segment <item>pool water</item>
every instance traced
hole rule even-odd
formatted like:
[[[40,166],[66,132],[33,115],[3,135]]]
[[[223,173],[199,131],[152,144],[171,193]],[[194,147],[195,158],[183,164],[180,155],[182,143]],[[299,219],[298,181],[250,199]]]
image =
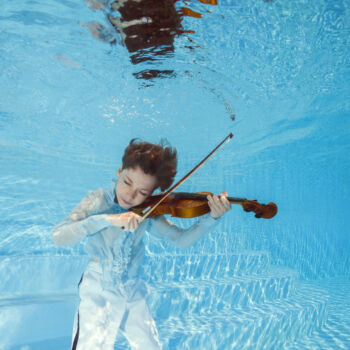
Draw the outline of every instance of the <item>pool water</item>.
[[[0,303],[0,350],[69,350],[74,314],[78,302],[77,284],[88,260],[82,243],[72,247],[56,248],[51,239],[51,231],[90,190],[108,186],[118,167],[125,147],[131,138],[139,137],[151,142],[166,138],[179,151],[178,181],[231,131],[234,139],[178,190],[192,192],[209,191],[217,194],[226,189],[230,196],[256,199],[261,203],[276,202],[279,213],[271,220],[257,219],[235,204],[213,232],[188,249],[179,249],[145,235],[146,253],[142,274],[151,291],[149,302],[164,349],[350,349],[350,301],[349,177],[350,57],[349,53],[350,5],[348,1],[304,0],[298,2],[218,0],[217,6],[202,1],[179,1],[174,4],[177,11],[201,15],[181,16],[181,29],[162,53],[147,51],[138,56],[122,43],[122,38],[107,19],[118,14],[107,6],[100,10],[92,8],[93,1],[49,0],[44,2],[15,0],[3,3],[0,18]],[[104,34],[96,40],[91,29],[103,24]],[[130,349],[120,334],[115,349]],[[187,227],[195,220],[173,219],[178,226]]]

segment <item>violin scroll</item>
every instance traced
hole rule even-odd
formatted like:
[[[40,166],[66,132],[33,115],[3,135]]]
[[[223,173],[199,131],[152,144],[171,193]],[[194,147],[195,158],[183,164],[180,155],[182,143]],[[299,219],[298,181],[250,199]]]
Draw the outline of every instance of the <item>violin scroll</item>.
[[[255,217],[258,218],[262,218],[269,219],[275,216],[278,210],[276,204],[272,202],[269,203],[265,205],[266,204],[261,204],[256,201],[258,200],[244,200],[241,204],[244,210],[244,211],[249,212],[253,211],[255,213]]]

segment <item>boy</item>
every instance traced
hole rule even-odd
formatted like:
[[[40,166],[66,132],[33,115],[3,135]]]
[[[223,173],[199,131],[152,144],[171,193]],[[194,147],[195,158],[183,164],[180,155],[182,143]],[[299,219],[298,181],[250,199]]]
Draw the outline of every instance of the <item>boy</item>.
[[[161,348],[155,324],[146,302],[147,288],[142,280],[138,278],[137,271],[144,256],[144,246],[142,239],[146,230],[157,237],[171,242],[179,247],[188,247],[213,228],[217,219],[230,209],[226,193],[216,196],[208,196],[208,202],[211,209],[210,214],[200,217],[198,221],[188,229],[182,229],[173,224],[162,216],[141,221],[141,217],[127,209],[141,204],[159,187],[163,191],[170,187],[176,174],[177,158],[176,151],[172,148],[145,142],[139,142],[133,139],[125,150],[122,160],[122,167],[116,172],[117,180],[113,181],[108,191],[100,189],[90,192],[63,222],[56,226],[53,231],[53,241],[59,246],[75,244],[87,236],[85,249],[91,259],[78,285],[79,289],[80,302],[75,318],[72,342],[72,350],[112,350],[119,330],[121,330],[129,342],[132,349],[152,350]]]

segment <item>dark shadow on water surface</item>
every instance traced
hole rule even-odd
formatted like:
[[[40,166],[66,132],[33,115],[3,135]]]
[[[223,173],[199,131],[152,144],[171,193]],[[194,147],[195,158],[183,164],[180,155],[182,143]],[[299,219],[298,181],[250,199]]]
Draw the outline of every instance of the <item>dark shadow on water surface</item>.
[[[140,72],[134,73],[136,79],[151,80],[155,78],[172,78],[176,76],[174,70],[168,69],[157,69],[156,65],[158,61],[164,61],[165,59],[173,56],[175,50],[174,43],[175,38],[184,34],[189,35],[194,33],[194,30],[187,29],[182,26],[182,20],[184,16],[200,19],[203,15],[187,7],[179,6],[175,6],[178,0],[141,0],[137,1],[131,0],[115,0],[109,5],[107,0],[85,0],[88,7],[94,10],[103,10],[106,15],[106,24],[96,23],[98,22],[81,23],[82,26],[86,27],[97,40],[108,42],[112,44],[122,43],[129,52],[132,64],[137,65],[141,63],[148,62],[152,65],[152,69],[144,69]],[[217,0],[199,0],[202,4],[209,5],[217,5]],[[195,46],[189,36],[188,39],[190,43],[186,48],[194,50]]]

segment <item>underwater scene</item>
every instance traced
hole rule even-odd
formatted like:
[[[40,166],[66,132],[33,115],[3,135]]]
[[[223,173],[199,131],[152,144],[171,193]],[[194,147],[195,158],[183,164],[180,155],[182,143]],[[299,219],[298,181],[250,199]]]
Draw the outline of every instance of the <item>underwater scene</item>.
[[[211,231],[189,247],[177,247],[146,232],[143,238],[146,252],[139,273],[148,290],[147,304],[154,320],[162,350],[303,349],[350,349],[350,236],[349,227],[350,159],[350,2],[346,0],[251,0],[247,1],[231,0],[14,0],[1,2],[0,22],[0,350],[71,350],[75,317],[79,302],[78,285],[90,259],[85,249],[86,238],[71,246],[56,246],[51,235],[54,229],[91,190],[108,189],[121,163],[125,148],[134,137],[152,143],[167,142],[178,151],[177,183],[232,132],[233,138],[178,187],[177,192],[219,194],[224,191],[231,197],[262,204],[275,203],[278,209],[271,218],[256,218],[252,207],[242,207],[242,202],[231,204],[231,210],[221,217]],[[120,331],[113,349],[150,349],[129,341]],[[186,229],[197,222],[198,218],[178,218],[165,215],[177,226]]]

